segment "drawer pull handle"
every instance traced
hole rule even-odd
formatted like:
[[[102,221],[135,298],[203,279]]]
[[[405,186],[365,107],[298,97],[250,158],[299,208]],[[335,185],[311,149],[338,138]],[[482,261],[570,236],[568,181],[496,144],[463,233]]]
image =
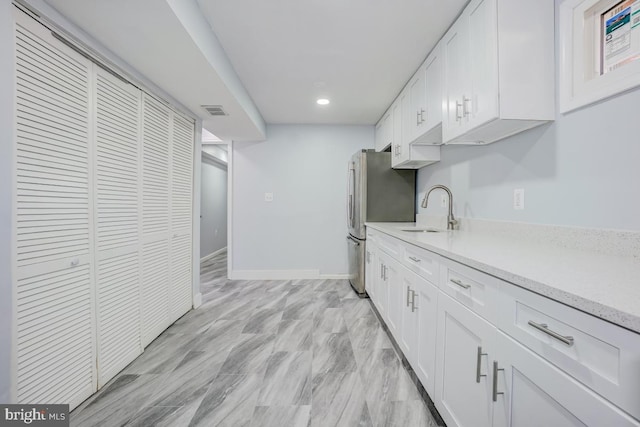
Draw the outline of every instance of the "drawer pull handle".
[[[410,255],[409,259],[415,262],[420,262],[422,261],[418,258],[411,256]]]
[[[418,306],[414,303],[416,303],[416,297],[417,293],[413,290],[410,292],[412,292],[411,307],[412,314],[414,311],[418,309]]]
[[[409,307],[410,299],[410,295],[411,291],[409,286],[407,286],[407,292],[406,303],[406,307]]]
[[[493,365],[493,379],[492,398],[493,402],[497,402],[497,396],[502,394],[503,396],[504,392],[498,392],[498,380],[497,375],[498,377],[498,371],[504,371],[504,369],[502,368],[498,368],[498,362],[494,360]]]
[[[554,331],[549,329],[547,324],[542,324],[534,322],[530,320],[527,324],[546,334],[560,341],[569,346],[572,346],[574,343],[574,338],[571,336],[564,336]]]
[[[465,289],[467,289],[471,288],[471,285],[466,284],[461,281],[457,279],[450,279],[451,282]]]
[[[476,382],[480,384],[481,377],[486,377],[486,375],[481,374],[481,364],[482,356],[486,356],[488,354],[482,352],[482,347],[478,345],[477,350],[477,356],[476,377]]]

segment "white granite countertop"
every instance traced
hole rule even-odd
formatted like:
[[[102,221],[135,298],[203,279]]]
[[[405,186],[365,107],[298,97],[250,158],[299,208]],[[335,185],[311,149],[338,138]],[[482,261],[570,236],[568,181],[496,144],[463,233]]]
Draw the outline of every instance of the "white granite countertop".
[[[416,227],[416,223],[366,223],[367,226],[491,275],[631,330],[640,333],[640,260],[634,257],[616,256],[555,245],[523,238],[478,231],[445,231],[434,233],[414,233],[401,230]]]

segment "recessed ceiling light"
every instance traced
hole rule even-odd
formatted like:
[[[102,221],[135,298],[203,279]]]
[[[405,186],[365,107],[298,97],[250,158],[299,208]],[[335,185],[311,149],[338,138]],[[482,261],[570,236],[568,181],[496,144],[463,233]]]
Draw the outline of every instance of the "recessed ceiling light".
[[[325,98],[321,98],[316,100],[317,104],[322,105],[328,105],[330,102],[330,100]]]

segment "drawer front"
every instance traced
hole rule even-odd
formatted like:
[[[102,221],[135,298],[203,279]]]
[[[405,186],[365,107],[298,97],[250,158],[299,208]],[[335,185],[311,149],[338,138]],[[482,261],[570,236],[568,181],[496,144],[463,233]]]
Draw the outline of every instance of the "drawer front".
[[[441,270],[440,289],[447,294],[490,322],[496,324],[496,310],[499,284],[500,280],[470,268],[449,260],[443,260],[440,268]]]
[[[501,288],[498,327],[504,332],[605,398],[640,420],[640,335],[523,289],[505,283]]]
[[[399,261],[402,261],[403,257],[404,250],[404,246],[401,240],[383,234],[379,234],[375,236],[378,247],[383,250],[389,255]]]
[[[405,245],[403,264],[408,268],[433,284],[437,284],[439,279],[439,273],[440,265],[439,258],[433,253],[418,247],[411,245]]]

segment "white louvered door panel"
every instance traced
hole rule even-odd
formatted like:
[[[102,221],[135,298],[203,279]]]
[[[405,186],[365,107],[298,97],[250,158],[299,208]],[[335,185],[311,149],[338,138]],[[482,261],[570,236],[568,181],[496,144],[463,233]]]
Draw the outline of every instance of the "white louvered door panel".
[[[142,345],[146,346],[165,329],[170,325],[169,306],[169,293],[170,269],[169,265],[170,223],[169,199],[170,185],[170,155],[171,111],[165,106],[144,93],[143,98],[143,174],[143,252],[142,259],[143,265],[142,288]]]
[[[141,141],[140,136],[141,91],[96,66],[94,91],[95,107],[94,169],[95,191],[94,199],[97,272],[96,276],[97,304],[98,388],[100,388],[142,352],[140,325],[140,251],[141,247],[140,170]]]
[[[174,113],[173,118],[171,156],[171,224],[172,235],[171,244],[171,264],[170,303],[170,317],[173,322],[180,317],[192,307],[192,219],[193,168],[194,122]]]
[[[15,303],[16,353],[15,390],[18,401],[26,403],[68,403],[73,408],[96,391],[94,321],[94,294],[92,286],[91,252],[92,248],[91,179],[89,172],[91,121],[90,115],[92,78],[90,62],[56,40],[49,31],[21,13],[16,13],[16,95],[15,222],[16,262]]]

